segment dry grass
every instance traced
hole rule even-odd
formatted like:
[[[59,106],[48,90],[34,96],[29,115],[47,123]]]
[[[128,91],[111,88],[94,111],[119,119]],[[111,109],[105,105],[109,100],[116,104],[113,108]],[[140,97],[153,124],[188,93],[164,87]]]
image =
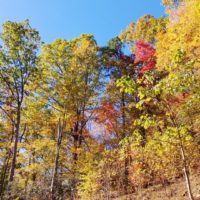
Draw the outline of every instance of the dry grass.
[[[183,179],[177,179],[172,183],[166,186],[165,187],[160,185],[152,186],[146,189],[143,189],[134,194],[129,195],[116,198],[112,199],[115,200],[188,200],[186,187]],[[196,200],[200,200],[200,174],[196,174],[196,175],[191,176],[191,180],[193,192],[195,199]]]

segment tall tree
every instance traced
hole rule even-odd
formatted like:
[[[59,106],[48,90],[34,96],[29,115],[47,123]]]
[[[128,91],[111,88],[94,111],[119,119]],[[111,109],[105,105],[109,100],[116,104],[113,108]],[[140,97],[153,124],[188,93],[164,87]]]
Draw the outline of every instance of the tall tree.
[[[40,62],[42,68],[43,66],[45,77],[41,92],[48,98],[49,104],[56,114],[57,112],[57,118],[60,119],[60,137],[57,148],[55,161],[55,165],[58,170],[59,166],[59,151],[64,132],[67,133],[64,137],[68,137],[70,142],[69,147],[72,154],[71,163],[67,164],[75,176],[72,179],[72,188],[74,193],[77,181],[76,168],[79,152],[85,142],[85,134],[88,134],[86,130],[87,124],[93,115],[93,111],[97,104],[98,89],[100,85],[99,79],[100,75],[99,65],[97,61],[97,45],[92,35],[81,35],[81,36],[70,41],[63,40],[59,39],[54,42],[43,47]],[[59,174],[54,174],[52,181],[54,184],[57,175]]]
[[[39,33],[34,29],[30,27],[28,20],[18,23],[9,21],[3,24],[3,30],[0,36],[3,45],[0,50],[0,80],[1,84],[0,89],[3,95],[1,95],[0,104],[1,108],[5,113],[9,117],[13,124],[15,129],[14,132],[12,152],[12,159],[9,177],[9,181],[12,182],[14,178],[16,165],[16,159],[18,148],[18,144],[20,129],[21,115],[21,111],[23,106],[23,102],[25,97],[28,93],[26,87],[29,83],[31,81],[31,77],[36,69],[37,52],[40,45],[40,40]],[[11,118],[10,114],[3,108],[8,101],[15,117]]]

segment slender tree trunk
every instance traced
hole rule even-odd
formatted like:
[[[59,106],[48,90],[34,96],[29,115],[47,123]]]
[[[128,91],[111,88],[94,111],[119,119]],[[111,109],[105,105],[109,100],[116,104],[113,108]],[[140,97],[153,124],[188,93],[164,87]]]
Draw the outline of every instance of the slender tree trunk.
[[[34,165],[36,163],[35,154],[35,149],[32,150],[32,156],[31,154],[32,158],[31,161]],[[36,179],[36,173],[35,171],[32,175],[32,182],[34,183]]]
[[[77,148],[78,150],[78,143],[79,137],[77,133],[76,135],[74,135],[73,139],[74,137],[73,147],[74,145],[74,151],[73,156],[74,164],[76,164],[78,159]]]
[[[11,165],[10,173],[9,178],[9,182],[12,182],[14,179],[15,170],[16,164],[17,148],[18,144],[18,140],[20,128],[20,124],[21,112],[21,104],[22,103],[18,102],[17,115],[15,127],[14,143],[14,146],[12,152],[13,155]]]
[[[125,154],[124,169],[124,182],[123,180],[124,184],[123,182],[124,186],[124,193],[127,194],[128,192],[129,179],[128,181],[129,174],[128,167],[129,167],[129,163],[128,148],[127,148],[125,153],[126,155]],[[125,94],[126,93],[122,92],[121,102],[122,110],[122,138],[123,140],[126,136],[126,121],[125,106]]]
[[[74,164],[76,164],[78,158],[77,151],[79,139],[79,132],[78,134],[79,126],[79,121],[77,120],[72,131],[73,133],[73,144],[74,148],[73,157]]]
[[[189,200],[194,200],[194,198],[192,192],[190,180],[189,175],[186,156],[185,153],[185,151],[182,139],[180,132],[178,128],[179,127],[177,121],[176,123],[176,118],[174,114],[172,113],[171,119],[175,128],[176,128],[178,135],[180,147],[180,150],[183,163],[183,170],[185,178],[185,181],[188,193]]]
[[[59,157],[61,145],[62,139],[62,129],[60,120],[59,118],[57,133],[57,141],[56,150],[55,157],[54,166],[52,179],[51,186],[51,199],[54,200],[55,200],[55,188],[57,181],[57,177],[59,165]]]
[[[192,195],[191,183],[189,178],[189,174],[188,169],[187,162],[184,149],[182,142],[182,139],[180,143],[180,146],[181,154],[183,162],[183,170],[185,178],[185,181],[187,188],[189,200],[194,200],[193,193]]]
[[[9,148],[7,148],[7,154],[5,158],[3,167],[1,172],[1,176],[0,191],[0,198],[4,197],[3,196],[4,188],[7,187],[3,184],[5,184],[6,174],[9,168],[9,163],[11,156],[11,149]],[[12,143],[14,134],[14,126],[12,126],[12,131],[10,141],[10,143]]]
[[[126,136],[126,129],[125,131],[126,127],[126,123],[125,108],[125,94],[126,93],[122,92],[121,102],[122,110],[122,132],[123,130],[122,137],[125,138]]]
[[[8,153],[7,158],[6,156],[5,160],[2,170],[1,175],[0,190],[0,197],[2,197],[3,196],[4,186],[6,175],[8,168],[8,166],[10,158],[10,153]]]

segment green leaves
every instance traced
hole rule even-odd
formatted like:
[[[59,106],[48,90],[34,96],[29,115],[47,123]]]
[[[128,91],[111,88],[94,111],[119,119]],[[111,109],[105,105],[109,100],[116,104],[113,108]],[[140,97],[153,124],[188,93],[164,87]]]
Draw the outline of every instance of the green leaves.
[[[122,76],[121,78],[116,81],[116,83],[117,87],[121,88],[120,89],[120,92],[123,92],[131,94],[134,93],[135,90],[137,86],[135,82],[131,79],[129,78],[131,77],[126,76]]]
[[[22,101],[26,90],[26,86],[30,81],[31,77],[36,70],[37,57],[37,53],[40,46],[40,37],[38,32],[34,29],[30,27],[28,20],[19,23],[7,21],[7,22],[3,24],[3,30],[0,36],[1,41],[3,42],[3,46],[0,50],[0,75],[1,87],[8,90],[13,97],[17,101]]]
[[[139,119],[137,119],[134,121],[134,125],[144,127],[142,128],[147,129],[151,126],[155,125],[155,120],[154,122],[153,117],[152,119],[149,115],[145,114],[146,115],[141,115]]]

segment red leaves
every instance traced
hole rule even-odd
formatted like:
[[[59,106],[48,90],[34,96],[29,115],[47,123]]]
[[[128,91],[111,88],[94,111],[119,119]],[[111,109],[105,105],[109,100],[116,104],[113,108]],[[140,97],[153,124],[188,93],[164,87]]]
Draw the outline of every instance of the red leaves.
[[[142,75],[147,71],[153,70],[155,67],[156,62],[154,61],[150,61],[148,62],[142,66],[143,67],[139,70],[138,74],[139,72],[139,75]]]
[[[138,70],[138,74],[141,75],[143,75],[145,71],[153,70],[155,67],[156,62],[155,49],[152,47],[147,43],[142,40],[140,40],[136,42],[135,47],[135,64],[140,63],[142,63],[142,67]]]
[[[155,49],[153,48],[147,43],[142,40],[140,40],[136,42],[135,47],[135,60],[136,64],[138,62],[144,61],[143,62],[149,61],[148,60],[155,56]]]

